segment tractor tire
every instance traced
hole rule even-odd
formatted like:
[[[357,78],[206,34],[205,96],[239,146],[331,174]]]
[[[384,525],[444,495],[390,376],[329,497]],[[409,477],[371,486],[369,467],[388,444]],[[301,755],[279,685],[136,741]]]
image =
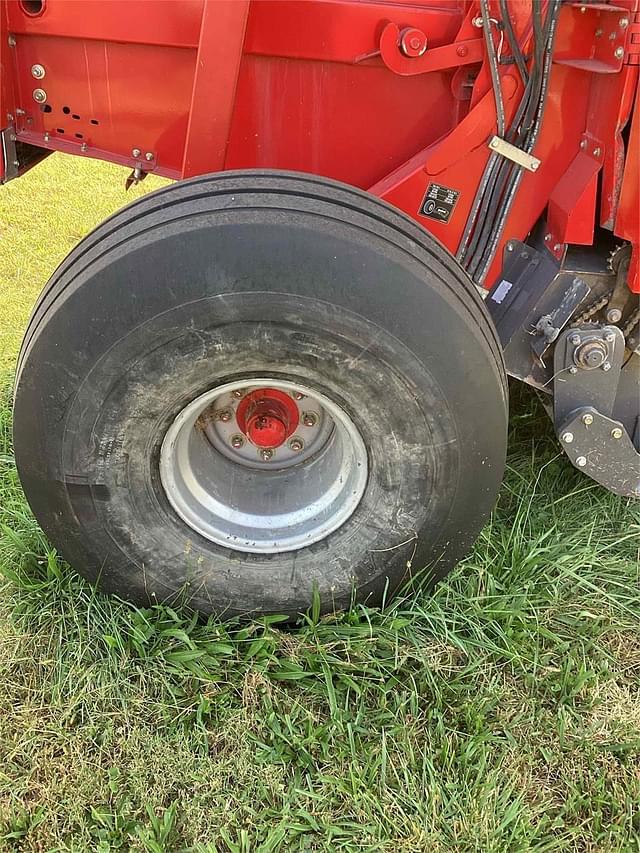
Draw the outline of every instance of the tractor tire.
[[[34,308],[19,359],[14,412],[15,455],[26,497],[49,540],[78,571],[104,589],[143,606],[160,601],[185,604],[198,611],[244,617],[278,613],[294,619],[315,600],[324,612],[345,608],[355,601],[378,606],[413,575],[437,581],[467,553],[491,512],[502,478],[506,453],[507,384],[499,343],[483,302],[455,260],[415,222],[366,193],[329,180],[286,172],[245,171],[198,177],[150,194],[107,220],[73,250],[54,275]]]

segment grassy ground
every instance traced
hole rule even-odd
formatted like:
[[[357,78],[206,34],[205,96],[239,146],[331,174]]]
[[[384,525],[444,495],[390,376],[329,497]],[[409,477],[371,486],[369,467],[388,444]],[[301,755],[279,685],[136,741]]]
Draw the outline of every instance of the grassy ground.
[[[90,227],[126,201],[122,170],[54,157],[24,179],[0,191],[2,380],[5,390],[0,413],[0,851],[238,851],[318,850],[329,851],[640,851],[640,511],[579,475],[559,454],[544,416],[526,390],[516,391],[508,473],[496,512],[469,559],[430,597],[406,598],[386,613],[358,610],[328,621],[309,618],[298,631],[281,632],[276,625],[200,625],[169,609],[138,610],[95,593],[54,554],[33,521],[19,487],[11,456],[9,380],[21,332],[36,294],[57,262]]]

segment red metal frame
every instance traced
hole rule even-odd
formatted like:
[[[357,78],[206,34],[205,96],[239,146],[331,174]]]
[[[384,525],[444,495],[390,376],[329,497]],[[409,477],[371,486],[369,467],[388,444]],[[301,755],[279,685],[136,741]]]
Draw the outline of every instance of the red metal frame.
[[[479,12],[478,0],[414,0],[412,4],[390,0],[130,0],[93,0],[78,7],[76,0],[42,0],[40,14],[28,14],[20,0],[0,0],[0,127],[31,146],[102,159],[176,178],[229,168],[265,167],[302,170],[332,177],[366,189],[406,211],[455,253],[489,152],[487,141],[496,131],[496,114],[481,32],[473,23]],[[639,0],[587,1],[562,7],[545,117],[534,153],[541,161],[540,169],[525,176],[485,283],[497,277],[505,240],[525,237],[542,215],[547,218],[549,250],[561,256],[567,243],[591,244],[596,223],[634,244],[630,287],[640,293],[638,191],[640,27]],[[427,218],[419,210],[432,182],[451,188],[458,196],[447,221]],[[531,3],[540,0],[508,0],[512,23],[526,52],[531,38]],[[523,85],[513,64],[501,64],[500,75],[508,118],[515,112]],[[46,103],[34,101],[35,89],[46,91]],[[31,75],[35,64],[46,70],[42,80]],[[500,17],[497,0],[492,0],[493,15]],[[5,165],[0,157],[0,180],[5,179]]]

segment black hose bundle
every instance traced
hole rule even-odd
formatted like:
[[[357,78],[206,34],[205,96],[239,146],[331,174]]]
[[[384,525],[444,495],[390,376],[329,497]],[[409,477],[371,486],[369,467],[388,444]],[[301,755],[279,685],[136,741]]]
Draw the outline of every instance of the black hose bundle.
[[[498,70],[498,60],[490,30],[488,0],[481,0],[481,10],[487,45],[489,65],[496,104],[498,135],[530,154],[538,138],[546,101],[556,27],[561,0],[549,0],[546,17],[543,22],[542,3],[532,0],[533,42],[531,70],[527,70],[525,58],[515,36],[508,12],[507,0],[499,0],[504,29],[525,87],[523,95],[509,128],[504,130],[504,115]],[[457,254],[458,259],[477,282],[482,283],[491,264],[523,175],[523,167],[493,152],[489,158],[468,217]]]

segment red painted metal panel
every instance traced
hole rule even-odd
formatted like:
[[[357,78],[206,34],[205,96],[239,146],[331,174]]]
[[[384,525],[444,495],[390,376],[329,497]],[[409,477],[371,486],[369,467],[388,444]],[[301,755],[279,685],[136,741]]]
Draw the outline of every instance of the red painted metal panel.
[[[356,2],[349,0],[260,0],[251,4],[245,47],[245,53],[301,59],[310,59],[351,64],[379,49],[380,36],[385,25],[391,22],[403,27],[415,27],[428,34],[428,44],[433,47],[449,44],[454,40],[464,16],[464,3],[438,0],[422,0],[418,3],[389,2]]]
[[[90,0],[43,0],[43,14],[33,17],[25,13],[18,0],[7,0],[7,8],[9,33],[44,36],[62,36],[67,38],[88,39],[110,42],[133,43],[195,48],[198,43],[203,0],[162,0],[158,4],[147,0]]]
[[[22,113],[17,119],[18,138],[48,148],[81,153],[85,145],[87,154],[103,157],[108,151],[114,161],[134,164],[133,149],[154,155],[148,167],[173,176],[180,175],[189,108],[188,94],[194,77],[195,51],[180,48],[137,45],[58,37],[54,38],[31,35],[17,35],[14,52],[17,105]],[[36,81],[30,72],[33,64],[41,64],[45,70],[45,78]],[[46,104],[35,103],[33,93],[37,87],[46,92]]]

